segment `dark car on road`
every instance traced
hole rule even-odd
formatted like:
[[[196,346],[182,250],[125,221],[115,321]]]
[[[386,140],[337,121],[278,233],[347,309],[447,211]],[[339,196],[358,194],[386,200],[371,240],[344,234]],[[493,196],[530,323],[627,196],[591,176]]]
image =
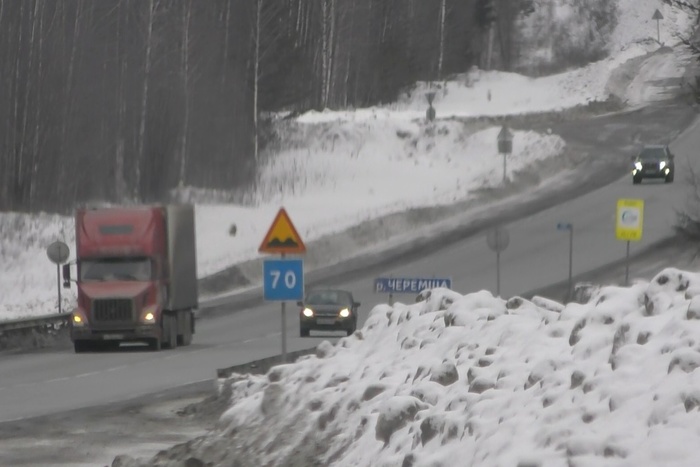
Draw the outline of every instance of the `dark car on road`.
[[[648,178],[664,179],[665,183],[669,183],[673,182],[675,173],[674,156],[667,145],[656,145],[654,146],[645,146],[637,156],[633,160],[633,168],[632,172],[633,180],[633,184],[637,184],[641,183],[643,179]]]
[[[306,337],[310,336],[310,330],[343,330],[349,337],[357,328],[357,314],[360,303],[355,301],[351,292],[338,289],[326,289],[324,290],[315,290],[308,293],[305,300],[297,302],[300,307],[300,337]]]

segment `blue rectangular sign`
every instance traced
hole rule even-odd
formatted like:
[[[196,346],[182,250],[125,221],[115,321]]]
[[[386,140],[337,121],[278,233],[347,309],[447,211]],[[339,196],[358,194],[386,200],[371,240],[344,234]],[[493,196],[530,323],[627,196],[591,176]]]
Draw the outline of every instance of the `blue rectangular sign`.
[[[304,288],[303,259],[269,259],[263,261],[263,291],[265,300],[274,301],[292,301],[303,300]]]
[[[441,287],[451,289],[452,286],[450,278],[375,278],[375,293],[419,293],[426,289]]]

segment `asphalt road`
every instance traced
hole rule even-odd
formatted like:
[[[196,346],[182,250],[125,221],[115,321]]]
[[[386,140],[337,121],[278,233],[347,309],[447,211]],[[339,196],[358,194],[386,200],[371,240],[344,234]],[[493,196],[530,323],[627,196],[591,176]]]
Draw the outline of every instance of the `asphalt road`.
[[[244,311],[199,320],[193,346],[155,353],[137,348],[123,349],[119,352],[75,354],[68,350],[17,355],[0,359],[0,422],[124,400],[185,384],[213,379],[217,369],[281,353],[280,304],[263,304]],[[616,200],[620,198],[642,199],[646,202],[643,240],[631,246],[633,253],[671,234],[676,209],[683,207],[688,189],[684,174],[689,158],[696,162],[700,137],[694,124],[673,143],[678,173],[674,184],[650,182],[634,187],[629,175],[572,201],[561,204],[509,224],[510,244],[501,256],[501,295],[507,297],[561,281],[568,273],[568,234],[555,229],[558,222],[574,223],[574,274],[598,268],[625,256],[625,244],[614,238]],[[374,304],[386,301],[387,296],[377,296],[373,290],[373,279],[379,275],[412,276],[451,276],[455,289],[463,293],[483,289],[496,290],[496,256],[487,248],[484,234],[447,245],[436,245],[436,252],[348,281],[338,280],[336,284],[353,290],[362,303],[360,325]],[[565,123],[553,129],[573,143],[583,144],[600,153],[599,164],[619,174],[640,142],[664,141],[687,126],[691,115],[688,109],[677,105],[658,107],[622,116],[611,116],[583,123]],[[290,307],[285,328],[288,351],[308,348],[333,335],[298,338],[297,307]],[[411,302],[415,297],[408,295],[395,298]]]

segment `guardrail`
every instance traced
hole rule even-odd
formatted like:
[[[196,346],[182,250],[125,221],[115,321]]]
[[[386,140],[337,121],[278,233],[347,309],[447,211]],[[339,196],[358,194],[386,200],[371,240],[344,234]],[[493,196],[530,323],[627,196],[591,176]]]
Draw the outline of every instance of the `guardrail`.
[[[23,318],[0,322],[0,336],[8,331],[25,330],[38,327],[55,326],[61,327],[66,325],[69,323],[70,313],[65,313],[61,314],[56,314],[27,318]]]
[[[47,346],[51,342],[64,334],[69,324],[70,314],[65,313],[26,318],[17,319],[0,322],[0,351],[21,349],[22,348],[38,348]]]
[[[69,328],[71,313],[59,313],[26,318],[21,318],[10,320],[0,321],[0,350],[7,350],[17,346],[17,342],[23,338],[33,333],[40,334],[50,334]],[[206,315],[208,310],[213,309],[225,304],[229,305],[247,306],[262,301],[262,292],[253,288],[221,298],[213,298],[200,303],[198,316]]]

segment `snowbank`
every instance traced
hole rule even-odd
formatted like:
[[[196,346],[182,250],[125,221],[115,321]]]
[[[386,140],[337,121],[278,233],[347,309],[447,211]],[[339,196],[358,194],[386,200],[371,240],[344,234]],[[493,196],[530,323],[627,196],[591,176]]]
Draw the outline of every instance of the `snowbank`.
[[[292,465],[453,466],[458,458],[461,465],[498,466],[700,466],[700,388],[700,274],[666,268],[649,283],[640,282],[628,288],[602,287],[587,304],[569,304],[558,312],[517,297],[504,301],[484,291],[464,296],[444,289],[434,289],[427,299],[417,304],[374,307],[363,329],[334,346],[324,341],[314,354],[294,363],[275,367],[265,376],[233,376],[231,406],[221,417],[219,429],[189,445],[188,454],[203,461],[229,465],[240,459],[244,465]]]

